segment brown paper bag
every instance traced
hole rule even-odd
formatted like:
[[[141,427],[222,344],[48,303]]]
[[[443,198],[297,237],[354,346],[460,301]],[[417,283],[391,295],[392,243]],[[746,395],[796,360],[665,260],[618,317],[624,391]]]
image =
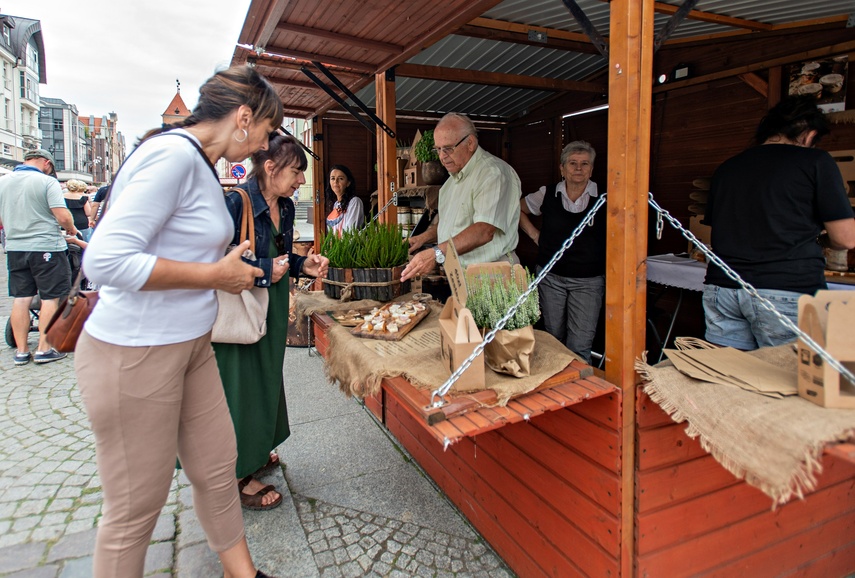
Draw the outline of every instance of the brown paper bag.
[[[513,330],[499,330],[492,341],[486,345],[484,350],[486,365],[497,372],[519,377],[529,376],[531,368],[531,355],[534,349],[535,339],[533,325],[519,329]],[[488,330],[482,330],[485,336]]]

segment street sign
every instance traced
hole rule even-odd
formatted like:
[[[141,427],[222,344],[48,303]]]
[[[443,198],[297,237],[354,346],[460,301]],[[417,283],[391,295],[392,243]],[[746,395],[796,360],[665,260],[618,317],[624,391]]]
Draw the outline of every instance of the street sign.
[[[246,173],[246,168],[241,164],[234,164],[231,169],[231,176],[237,179],[241,179],[245,177]]]

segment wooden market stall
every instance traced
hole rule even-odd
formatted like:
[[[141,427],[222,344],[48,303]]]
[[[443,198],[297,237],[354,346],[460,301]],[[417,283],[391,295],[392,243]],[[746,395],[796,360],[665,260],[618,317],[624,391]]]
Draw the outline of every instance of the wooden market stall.
[[[773,509],[771,500],[724,469],[643,393],[633,364],[646,347],[646,263],[650,244],[657,244],[655,252],[683,250],[685,243],[671,231],[660,241],[649,240],[648,189],[683,222],[688,221],[687,200],[691,182],[746,145],[758,119],[786,90],[788,67],[799,62],[855,52],[855,32],[847,26],[847,2],[752,1],[731,13],[725,1],[581,0],[446,0],[425,6],[420,14],[404,3],[341,1],[333,11],[312,0],[253,0],[233,61],[253,63],[279,86],[288,114],[314,118],[316,183],[325,183],[325,167],[348,155],[365,170],[364,196],[377,189],[381,207],[396,191],[395,139],[433,126],[439,112],[453,110],[469,114],[482,129],[483,145],[518,168],[525,193],[556,179],[558,150],[574,137],[592,141],[601,153],[595,176],[609,192],[604,381],[585,375],[590,368],[571,367],[539,390],[513,401],[506,412],[483,408],[427,418],[425,393],[400,378],[383,380],[381,393],[364,402],[520,576],[844,575],[855,571],[855,505],[851,454],[839,450],[824,456],[818,486],[804,498]],[[337,89],[348,108],[363,99],[387,128],[374,124],[373,135],[338,112],[331,92],[305,80],[315,61],[332,70],[356,99]],[[840,124],[829,142],[840,150],[855,149],[855,125]],[[316,343],[326,356],[328,321],[316,316]],[[564,117],[608,102],[608,112]],[[316,228],[322,224],[322,210],[315,210]],[[567,16],[571,4],[584,16]],[[677,69],[690,71],[684,79],[675,78]],[[396,221],[394,206],[385,218]]]

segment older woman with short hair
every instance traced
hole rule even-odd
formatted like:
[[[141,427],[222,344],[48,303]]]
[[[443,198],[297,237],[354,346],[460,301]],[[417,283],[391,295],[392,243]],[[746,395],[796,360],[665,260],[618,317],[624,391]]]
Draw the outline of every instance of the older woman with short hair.
[[[591,360],[591,349],[596,332],[605,289],[605,271],[606,219],[604,208],[591,227],[586,227],[539,285],[540,303],[546,330],[590,364]],[[561,153],[559,167],[563,180],[552,187],[543,187],[521,199],[520,227],[538,246],[538,272],[548,263],[570,235],[587,216],[599,193],[597,184],[590,179],[596,154],[593,147],[585,141],[574,141],[565,146]],[[537,229],[528,218],[530,214],[543,216],[541,230]]]

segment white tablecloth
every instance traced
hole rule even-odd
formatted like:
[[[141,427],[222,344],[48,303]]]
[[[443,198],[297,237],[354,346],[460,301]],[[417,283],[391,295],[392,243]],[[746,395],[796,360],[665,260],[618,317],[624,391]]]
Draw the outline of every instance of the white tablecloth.
[[[647,281],[694,291],[703,291],[703,284],[706,271],[706,264],[691,258],[677,256],[673,254],[649,256],[646,260],[647,264]]]
[[[703,286],[706,270],[706,263],[702,263],[688,257],[681,257],[674,254],[665,254],[661,255],[650,256],[646,259],[647,267],[647,281],[694,291],[703,291]],[[827,282],[829,290],[855,290],[855,285]]]

